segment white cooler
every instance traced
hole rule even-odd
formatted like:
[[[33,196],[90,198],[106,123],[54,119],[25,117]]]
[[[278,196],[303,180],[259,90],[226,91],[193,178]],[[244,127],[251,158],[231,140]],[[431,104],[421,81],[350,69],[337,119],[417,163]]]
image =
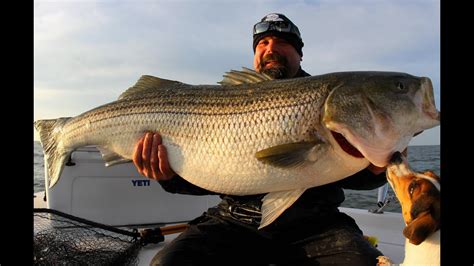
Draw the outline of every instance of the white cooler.
[[[176,194],[169,193],[163,190],[158,182],[139,175],[132,163],[122,164],[106,167],[99,151],[94,146],[87,146],[74,151],[71,156],[71,162],[75,165],[65,166],[60,179],[52,189],[46,188],[46,195],[49,208],[57,210],[76,216],[101,223],[115,226],[166,223],[172,223],[188,221],[200,215],[210,207],[215,206],[220,200],[218,196],[207,195],[203,196]]]

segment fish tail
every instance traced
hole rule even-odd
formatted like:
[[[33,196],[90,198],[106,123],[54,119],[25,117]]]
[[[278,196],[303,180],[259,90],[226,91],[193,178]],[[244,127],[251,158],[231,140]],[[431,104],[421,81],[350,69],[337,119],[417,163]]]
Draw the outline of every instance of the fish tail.
[[[63,142],[60,141],[63,134],[63,128],[65,124],[71,117],[63,117],[63,118],[44,120],[39,120],[34,122],[34,126],[40,135],[40,139],[44,152],[47,171],[48,175],[46,179],[49,188],[53,187],[59,179],[63,169],[65,161],[73,150],[65,148]]]

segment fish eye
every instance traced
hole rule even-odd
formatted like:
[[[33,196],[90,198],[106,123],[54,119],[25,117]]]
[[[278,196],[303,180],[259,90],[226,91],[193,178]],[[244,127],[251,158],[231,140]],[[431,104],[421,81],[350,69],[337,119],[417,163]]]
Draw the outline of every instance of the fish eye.
[[[403,91],[405,91],[405,85],[401,82],[397,82],[396,86],[398,90]]]

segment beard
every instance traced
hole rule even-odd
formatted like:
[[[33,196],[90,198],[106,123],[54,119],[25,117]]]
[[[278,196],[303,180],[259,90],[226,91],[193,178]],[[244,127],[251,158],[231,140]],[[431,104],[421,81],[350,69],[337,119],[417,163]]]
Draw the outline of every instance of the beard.
[[[290,78],[288,75],[287,59],[284,57],[278,54],[266,54],[262,59],[260,63],[260,72],[266,74],[275,79],[281,79]],[[270,66],[266,66],[267,62],[269,62],[270,61],[274,61],[278,63]]]

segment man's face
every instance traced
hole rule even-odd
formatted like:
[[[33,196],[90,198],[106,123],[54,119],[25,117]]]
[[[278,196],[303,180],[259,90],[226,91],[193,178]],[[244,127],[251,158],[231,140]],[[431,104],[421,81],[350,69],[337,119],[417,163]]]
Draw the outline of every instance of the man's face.
[[[293,78],[297,73],[300,67],[301,57],[293,46],[289,42],[284,39],[273,36],[268,36],[261,39],[256,46],[254,58],[254,67],[257,72],[265,73],[276,79]]]

